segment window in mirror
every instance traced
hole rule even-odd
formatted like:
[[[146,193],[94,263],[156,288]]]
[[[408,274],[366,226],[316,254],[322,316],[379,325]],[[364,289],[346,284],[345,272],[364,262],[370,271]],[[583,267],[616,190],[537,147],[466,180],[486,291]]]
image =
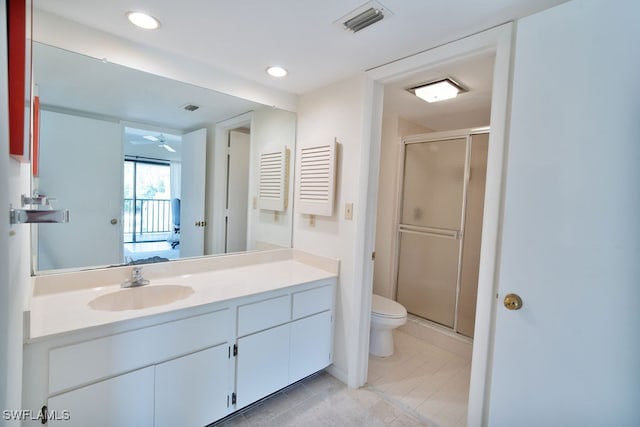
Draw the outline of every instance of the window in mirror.
[[[123,250],[125,263],[141,263],[166,261],[180,257],[180,238],[179,234],[180,212],[178,207],[181,199],[181,182],[183,143],[182,136],[168,133],[160,133],[148,129],[126,126],[124,132],[123,225]]]
[[[179,194],[172,186],[172,169],[168,161],[133,158],[126,158],[124,164],[123,238],[125,259],[131,262],[149,261],[151,260],[162,261],[179,258],[179,238],[174,230],[174,224],[179,224],[179,218],[174,218],[172,207],[172,199],[179,200]]]

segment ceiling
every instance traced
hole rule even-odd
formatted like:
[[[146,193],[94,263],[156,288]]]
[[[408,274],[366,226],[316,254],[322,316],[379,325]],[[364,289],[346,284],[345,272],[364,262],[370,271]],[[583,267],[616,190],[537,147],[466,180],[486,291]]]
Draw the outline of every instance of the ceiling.
[[[357,33],[346,32],[339,24],[341,18],[364,4],[364,0],[325,0],[312,2],[296,0],[247,0],[239,1],[217,0],[56,0],[34,0],[35,7],[147,46],[201,61],[209,66],[276,89],[301,94],[387,63],[536,12],[567,0],[496,0],[474,1],[428,0],[379,0],[389,12],[383,20]],[[154,31],[141,30],[128,23],[124,13],[133,10],[146,11],[161,21],[161,29]],[[289,69],[289,76],[276,80],[265,73],[265,68],[275,63]]]
[[[436,131],[450,130],[485,126],[489,125],[491,102],[492,81],[495,58],[494,52],[486,52],[433,68],[400,81],[385,86],[384,99],[384,114],[392,113],[408,121]],[[449,76],[468,90],[455,98],[435,103],[427,103],[406,90],[421,84],[442,79]]]
[[[33,46],[33,70],[34,82],[37,86],[42,108],[62,112],[71,111],[75,113],[112,120],[130,122],[124,129],[124,151],[126,155],[180,161],[181,145],[180,135],[264,106],[257,103],[119,65],[105,62],[73,52],[35,42]],[[196,111],[186,111],[183,107],[187,104],[199,106]],[[143,137],[155,136],[160,141],[151,141]],[[162,144],[168,144],[175,152],[168,151]]]
[[[174,130],[182,132],[196,129],[263,106],[243,99],[114,64],[105,62],[72,52],[34,42],[33,49],[33,67],[34,81],[38,86],[38,94],[43,105],[91,113],[98,115],[158,126],[160,131]],[[200,106],[198,110],[190,112],[183,109],[184,104],[194,104]]]

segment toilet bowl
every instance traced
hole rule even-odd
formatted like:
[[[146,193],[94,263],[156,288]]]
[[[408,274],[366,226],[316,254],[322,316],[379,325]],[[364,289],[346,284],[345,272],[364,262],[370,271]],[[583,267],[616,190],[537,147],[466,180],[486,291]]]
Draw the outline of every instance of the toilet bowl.
[[[382,357],[391,356],[394,352],[394,345],[392,331],[396,328],[403,325],[407,322],[407,312],[405,307],[395,301],[373,294],[372,299],[370,342],[370,354],[375,356]]]

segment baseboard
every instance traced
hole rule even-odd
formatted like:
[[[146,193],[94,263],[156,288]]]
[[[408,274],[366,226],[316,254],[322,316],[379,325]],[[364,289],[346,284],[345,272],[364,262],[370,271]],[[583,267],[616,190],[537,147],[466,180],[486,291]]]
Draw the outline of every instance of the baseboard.
[[[335,367],[335,365],[331,365],[325,369],[325,371],[346,385],[348,384],[348,377],[346,372],[342,370]]]

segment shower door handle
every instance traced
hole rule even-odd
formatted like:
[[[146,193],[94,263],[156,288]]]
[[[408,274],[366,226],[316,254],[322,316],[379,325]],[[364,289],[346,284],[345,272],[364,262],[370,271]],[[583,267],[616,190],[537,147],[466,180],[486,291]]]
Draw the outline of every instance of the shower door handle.
[[[462,238],[463,232],[459,230],[451,229],[447,229],[431,227],[419,226],[400,224],[398,231],[403,232],[418,234],[442,237],[447,237],[459,240]]]

